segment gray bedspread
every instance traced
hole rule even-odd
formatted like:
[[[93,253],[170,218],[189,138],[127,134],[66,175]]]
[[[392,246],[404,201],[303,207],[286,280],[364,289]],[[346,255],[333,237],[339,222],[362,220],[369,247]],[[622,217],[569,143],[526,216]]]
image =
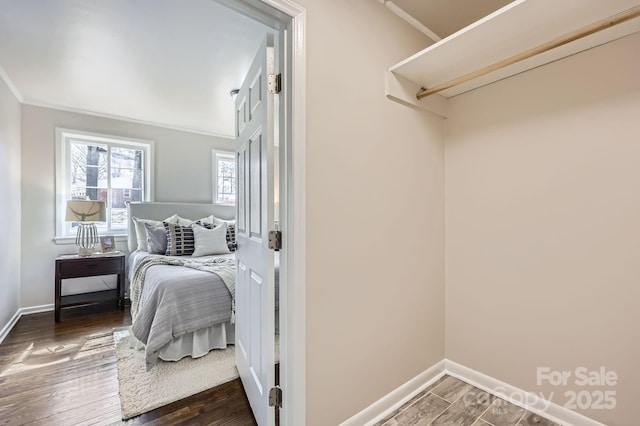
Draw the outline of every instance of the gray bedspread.
[[[146,345],[146,361],[149,369],[157,360],[159,350],[174,338],[193,331],[228,321],[232,318],[233,298],[229,288],[213,268],[206,267],[202,270],[196,269],[198,265],[192,267],[174,266],[185,262],[176,262],[171,258],[166,260],[172,265],[157,264],[152,259],[144,258],[134,267],[131,292],[132,300],[136,299],[136,308],[132,310],[133,325],[132,330],[135,337]],[[136,283],[136,272],[142,268],[146,269],[142,282]],[[224,265],[227,270],[220,274],[228,278],[228,265]],[[151,266],[144,267],[146,262],[152,262]],[[141,288],[136,288],[142,284]]]

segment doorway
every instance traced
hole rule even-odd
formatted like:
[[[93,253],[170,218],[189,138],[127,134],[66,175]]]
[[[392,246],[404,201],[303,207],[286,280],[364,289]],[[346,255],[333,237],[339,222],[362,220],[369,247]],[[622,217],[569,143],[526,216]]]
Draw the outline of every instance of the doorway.
[[[279,418],[281,425],[299,425],[305,423],[305,227],[305,80],[306,73],[305,64],[306,48],[305,44],[306,14],[303,8],[287,0],[213,0],[251,19],[259,21],[275,30],[275,61],[281,74],[281,90],[275,110],[277,125],[276,138],[278,145],[278,200],[275,213],[282,236],[282,246],[279,252],[279,376],[277,381],[282,391],[281,407]],[[256,419],[260,425],[272,425],[261,419]],[[270,403],[266,399],[262,404]]]

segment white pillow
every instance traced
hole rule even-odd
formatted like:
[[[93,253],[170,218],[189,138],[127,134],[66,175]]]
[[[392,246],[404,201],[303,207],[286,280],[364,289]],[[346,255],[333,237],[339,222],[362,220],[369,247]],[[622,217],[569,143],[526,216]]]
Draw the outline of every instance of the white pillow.
[[[201,256],[221,254],[226,254],[230,253],[227,243],[226,237],[227,227],[226,223],[211,229],[207,229],[198,225],[193,225],[192,227],[194,235],[194,246],[195,248],[192,256]]]
[[[209,216],[212,218],[212,221],[208,223],[211,223],[216,224],[214,225],[227,224],[227,225],[234,224],[235,226],[236,220],[234,219],[230,220],[226,220],[218,218],[212,215],[213,216]]]
[[[148,219],[141,219],[136,217],[132,217],[135,226],[137,245],[137,250],[148,252],[147,236],[146,231],[144,224],[146,223],[150,225],[157,226],[161,225],[163,221],[160,221]],[[175,214],[164,220],[164,222],[174,223],[178,223],[178,216]]]
[[[208,223],[213,224],[215,219],[213,215],[210,215],[210,216],[195,220],[196,221],[178,216],[177,217],[177,223],[183,226],[188,226],[196,222]]]

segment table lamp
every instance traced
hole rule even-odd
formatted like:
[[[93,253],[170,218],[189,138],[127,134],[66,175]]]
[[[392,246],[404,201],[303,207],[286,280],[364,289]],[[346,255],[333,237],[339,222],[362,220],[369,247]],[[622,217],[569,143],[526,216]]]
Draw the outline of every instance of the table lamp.
[[[87,256],[95,253],[95,246],[99,241],[98,233],[95,222],[102,222],[106,221],[106,212],[105,203],[101,201],[81,200],[69,200],[67,203],[65,221],[80,222],[78,228],[76,239],[76,244],[78,247],[80,256]]]

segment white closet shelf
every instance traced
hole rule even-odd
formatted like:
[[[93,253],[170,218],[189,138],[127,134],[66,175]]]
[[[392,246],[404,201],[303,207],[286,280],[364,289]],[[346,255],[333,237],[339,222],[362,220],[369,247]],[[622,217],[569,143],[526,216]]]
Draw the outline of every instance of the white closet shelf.
[[[388,79],[411,82],[411,87],[432,88],[529,50],[597,22],[628,10],[640,5],[640,0],[517,0],[408,58],[390,68],[392,75]],[[418,101],[406,99],[407,92],[400,97],[388,92],[390,98],[415,106],[433,97],[449,98],[479,87],[640,31],[640,18],[634,18],[571,42],[447,89]],[[639,52],[628,52],[635,56]],[[387,91],[390,85],[388,80]]]

